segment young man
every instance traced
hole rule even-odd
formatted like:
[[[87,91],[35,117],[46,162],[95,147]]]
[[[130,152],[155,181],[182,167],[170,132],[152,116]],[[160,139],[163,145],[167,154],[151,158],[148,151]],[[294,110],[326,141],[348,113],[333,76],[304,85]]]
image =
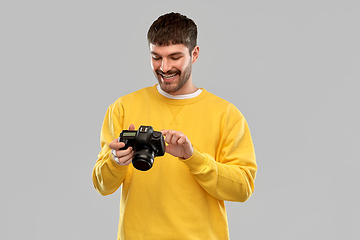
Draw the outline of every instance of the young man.
[[[199,55],[199,48],[196,43],[197,35],[197,27],[192,20],[178,13],[170,13],[160,17],[153,23],[148,32],[148,38],[151,55],[151,65],[158,82],[155,86],[145,88],[119,98],[108,108],[101,131],[101,151],[93,171],[93,182],[96,189],[103,195],[112,194],[122,185],[118,239],[229,239],[228,226],[224,201],[246,201],[254,191],[254,181],[257,168],[252,140],[246,120],[234,105],[208,92],[204,89],[195,87],[192,78],[191,70]],[[155,131],[161,131],[165,137],[166,151],[164,156],[155,158],[152,169],[145,171],[138,171],[131,163],[133,158],[134,150],[130,147],[125,150],[118,150],[126,145],[117,139],[122,130],[135,130],[142,125],[152,126]]]

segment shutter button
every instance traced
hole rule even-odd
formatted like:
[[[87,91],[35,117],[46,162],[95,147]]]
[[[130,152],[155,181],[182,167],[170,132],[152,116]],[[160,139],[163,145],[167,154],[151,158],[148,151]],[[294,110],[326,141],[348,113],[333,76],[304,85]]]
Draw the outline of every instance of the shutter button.
[[[154,138],[159,138],[161,136],[161,132],[153,132],[153,134],[152,134]]]

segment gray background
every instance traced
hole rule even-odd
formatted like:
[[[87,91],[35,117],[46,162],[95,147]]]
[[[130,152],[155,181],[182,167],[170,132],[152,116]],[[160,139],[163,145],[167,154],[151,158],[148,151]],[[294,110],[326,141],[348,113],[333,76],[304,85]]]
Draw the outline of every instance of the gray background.
[[[252,132],[259,167],[254,195],[245,203],[227,203],[231,239],[359,239],[360,210],[359,205],[359,134],[360,26],[360,5],[358,1],[307,1],[220,1],[216,3],[205,1],[149,1],[145,3],[114,1],[35,1],[1,1],[0,10],[1,146],[1,172],[0,239],[116,239],[120,191],[108,197],[101,197],[92,186],[91,173],[99,151],[99,134],[106,108],[120,96],[157,82],[151,72],[146,35],[149,26],[158,16],[171,11],[181,12],[194,19],[199,29],[200,56],[193,68],[194,83],[235,104],[247,118]]]

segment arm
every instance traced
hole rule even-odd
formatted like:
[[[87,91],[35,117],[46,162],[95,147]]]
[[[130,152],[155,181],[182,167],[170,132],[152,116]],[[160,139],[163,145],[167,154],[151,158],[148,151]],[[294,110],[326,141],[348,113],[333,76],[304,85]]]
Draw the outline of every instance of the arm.
[[[202,188],[215,198],[223,200],[244,202],[251,196],[254,190],[254,182],[257,168],[252,140],[250,135],[250,131],[244,118],[241,118],[232,128],[220,142],[218,149],[218,153],[215,160],[210,154],[202,153],[192,147],[190,141],[182,134],[178,132],[165,130],[162,132],[166,135],[165,140],[168,144],[166,151],[171,154],[181,159],[188,167],[196,180]],[[193,152],[187,159],[185,152]]]
[[[123,181],[125,177],[127,172],[128,164],[131,163],[132,153],[132,149],[128,149],[123,151],[116,151],[117,161],[114,160],[114,156],[111,152],[112,148],[117,150],[125,145],[123,144],[125,143],[117,142],[117,136],[121,131],[122,114],[119,110],[119,107],[117,107],[113,104],[108,108],[103,124],[101,132],[101,150],[98,156],[98,159],[93,170],[92,175],[93,183],[96,190],[102,195],[108,195],[114,192],[119,188]],[[129,129],[134,127],[132,124]]]

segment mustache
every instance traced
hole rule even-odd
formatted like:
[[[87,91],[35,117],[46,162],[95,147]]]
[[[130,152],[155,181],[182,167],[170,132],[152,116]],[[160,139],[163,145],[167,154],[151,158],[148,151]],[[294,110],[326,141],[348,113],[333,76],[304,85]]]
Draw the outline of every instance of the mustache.
[[[175,69],[173,70],[168,71],[165,73],[161,70],[156,70],[156,73],[162,75],[168,75],[177,73],[181,73],[179,70]]]

